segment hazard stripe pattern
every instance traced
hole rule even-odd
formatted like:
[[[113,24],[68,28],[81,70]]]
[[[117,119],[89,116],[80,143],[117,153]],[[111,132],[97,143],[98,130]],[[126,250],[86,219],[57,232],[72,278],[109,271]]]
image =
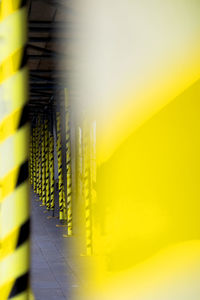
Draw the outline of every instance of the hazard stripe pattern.
[[[22,101],[17,101],[17,93],[11,97],[6,97],[2,94],[0,100],[0,170],[6,170],[1,172],[0,181],[0,265],[1,272],[0,281],[0,300],[13,299],[19,296],[24,296],[20,299],[28,299],[29,295],[29,234],[30,230],[29,209],[28,176],[28,130],[24,130],[29,127],[27,117],[28,113],[27,102],[28,97],[26,84],[27,80],[26,53],[26,20],[27,16],[26,5],[26,1],[15,0],[2,0],[0,3],[0,36],[3,41],[0,59],[0,86],[7,88],[10,83],[10,91],[14,85],[16,90],[23,94]],[[19,139],[14,143],[14,147],[9,147],[8,157],[13,157],[8,168],[8,161],[2,157],[3,149],[4,144],[11,145],[18,135],[22,136],[21,143],[23,140],[23,145],[19,144]],[[7,40],[18,34],[17,45],[9,44]],[[9,35],[4,28],[12,29]],[[21,204],[21,211],[26,213],[20,213],[18,204]],[[19,151],[23,147],[23,156]]]

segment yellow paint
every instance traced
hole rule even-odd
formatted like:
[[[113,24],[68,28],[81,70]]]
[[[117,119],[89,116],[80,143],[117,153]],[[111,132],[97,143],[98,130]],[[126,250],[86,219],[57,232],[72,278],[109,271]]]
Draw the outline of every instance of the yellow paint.
[[[0,280],[0,289],[3,288],[4,284],[6,284],[14,278],[17,278],[24,274],[28,271],[29,261],[29,242],[26,242],[13,253],[0,262],[0,275],[1,273]]]
[[[1,100],[1,104],[0,117],[1,121],[4,118],[5,114],[9,114],[16,110],[20,109],[26,102],[28,97],[28,71],[26,67],[24,67],[24,68],[11,77],[7,79],[7,80],[3,82],[5,83],[0,85],[0,92],[3,97]],[[9,87],[12,86],[12,89]]]
[[[191,283],[196,292],[199,285],[200,244],[200,223],[199,219],[200,203],[200,191],[199,187],[200,177],[200,141],[199,137],[200,127],[200,120],[199,116],[200,110],[200,80],[172,101],[135,131],[118,147],[113,155],[105,163],[98,167],[97,174],[97,187],[98,203],[93,208],[94,220],[94,250],[97,255],[94,259],[94,271],[89,276],[88,283],[90,287],[91,299],[96,300],[149,299],[189,299],[191,290]],[[193,283],[188,279],[187,270],[191,271]],[[185,283],[184,287],[179,283],[182,279]],[[174,284],[172,278],[176,279]]]
[[[19,12],[19,8],[21,1],[21,0],[14,1],[12,0],[2,0],[0,4],[0,22],[1,22],[9,16],[14,14],[16,11]]]
[[[6,198],[4,200],[1,204],[1,231],[0,235],[1,239],[5,239],[7,235],[8,235],[14,230],[18,227],[25,222],[29,217],[29,201],[27,200],[29,191],[29,187],[27,183],[26,182],[22,184],[16,189],[15,189],[13,193]]]

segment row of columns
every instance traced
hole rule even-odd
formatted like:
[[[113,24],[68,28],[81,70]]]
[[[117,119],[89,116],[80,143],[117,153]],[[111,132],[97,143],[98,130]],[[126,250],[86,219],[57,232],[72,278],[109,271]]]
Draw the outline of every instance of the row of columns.
[[[96,201],[96,130],[95,123],[90,123],[84,120],[80,126],[75,126],[74,136],[72,139],[72,134],[70,118],[70,106],[66,104],[65,111],[65,119],[63,120],[60,111],[55,112],[52,110],[47,114],[39,114],[34,116],[32,131],[30,142],[30,162],[29,166],[30,176],[30,182],[33,188],[34,192],[38,195],[38,199],[47,211],[52,211],[52,216],[58,215],[60,222],[68,230],[66,236],[74,236],[79,234],[73,224],[82,224],[83,228],[84,249],[79,250],[87,255],[93,255],[93,214],[92,209],[93,205]],[[82,220],[78,220],[74,223],[74,219],[77,215],[76,210],[83,209]],[[58,179],[58,198],[55,197],[55,179],[57,173]],[[65,122],[65,144],[63,144],[62,135],[62,122]],[[73,157],[77,164],[72,164],[72,147],[73,149]],[[55,201],[57,201],[58,211],[55,212]],[[63,159],[63,149],[64,151],[65,159]]]

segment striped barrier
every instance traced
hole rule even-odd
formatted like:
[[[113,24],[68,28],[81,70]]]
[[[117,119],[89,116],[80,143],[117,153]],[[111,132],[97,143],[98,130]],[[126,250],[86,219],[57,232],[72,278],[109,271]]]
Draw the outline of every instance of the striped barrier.
[[[85,223],[86,243],[86,255],[90,256],[91,254],[92,256],[92,223],[91,202],[91,181],[90,150],[90,136],[89,123],[88,125],[86,121],[84,121],[83,128],[83,197],[85,205]]]
[[[45,165],[46,167],[45,162],[45,125],[43,121],[41,132],[42,130],[42,166],[41,164],[42,170],[42,206],[45,206],[46,200],[46,170]]]
[[[66,161],[67,181],[67,234],[68,236],[72,236],[72,187],[71,160],[71,150],[70,131],[70,109],[68,101],[68,98],[65,90],[66,108]]]
[[[46,208],[48,211],[50,208],[50,194],[49,190],[50,186],[49,181],[49,136],[48,125],[48,121],[46,118],[45,123],[45,161],[46,177]]]
[[[0,168],[0,300],[13,299],[28,300],[30,295],[29,288],[29,226],[30,222],[29,215],[29,196],[28,173],[28,148],[29,125],[27,122],[27,101],[28,97],[27,88],[27,72],[25,56],[25,47],[27,38],[26,29],[27,13],[26,2],[20,1],[2,0],[0,3],[0,33],[1,41],[0,64],[0,158],[1,165]]]
[[[38,155],[39,163],[39,175],[38,173],[39,178],[38,182],[39,188],[38,186],[39,194],[39,200],[42,201],[42,125],[41,120],[40,118],[39,129],[39,142],[38,140],[39,146],[39,157]]]
[[[36,129],[34,126],[33,131],[33,189],[35,193],[36,191]]]
[[[59,197],[59,219],[62,221],[66,221],[67,219],[66,209],[65,198],[63,181],[62,166],[62,158],[61,139],[61,133],[60,118],[60,114],[58,111],[56,115],[57,133],[57,149],[58,167],[58,179]]]
[[[32,184],[33,179],[32,174],[33,176],[33,171],[32,166],[33,168],[32,157],[32,133],[30,136],[29,154],[29,176],[30,184]]]
[[[53,212],[54,215],[55,204],[54,191],[54,137],[52,133],[50,133],[50,208]]]

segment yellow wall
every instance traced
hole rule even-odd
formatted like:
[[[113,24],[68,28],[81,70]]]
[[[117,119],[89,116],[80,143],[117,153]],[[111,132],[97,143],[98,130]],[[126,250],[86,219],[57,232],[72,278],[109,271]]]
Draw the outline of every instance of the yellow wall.
[[[156,294],[160,288],[159,279],[165,275],[168,279],[175,277],[186,281],[185,286],[190,286],[190,282],[182,277],[182,273],[191,277],[196,289],[199,284],[198,276],[195,269],[192,275],[188,271],[191,265],[198,267],[200,263],[200,247],[199,243],[200,231],[200,190],[199,186],[200,178],[200,80],[147,121],[139,128],[119,147],[108,161],[98,168],[97,177],[97,184],[98,205],[94,206],[95,226],[97,230],[94,237],[95,250],[101,254],[96,260],[96,278],[93,273],[94,283],[100,277],[100,295],[97,288],[94,288],[93,299],[128,299],[133,293],[136,298],[129,298],[149,300],[151,296],[142,298],[140,292],[144,293],[146,284],[152,276],[156,278],[152,286]],[[165,279],[158,298],[152,293],[155,299],[165,299],[163,294],[165,289],[170,290],[173,282],[167,284]],[[184,290],[184,286],[175,283],[174,291],[170,295],[171,299],[180,299],[174,295]],[[107,292],[113,284],[113,291]],[[187,300],[187,290],[184,294]],[[125,285],[125,291],[121,291]]]

